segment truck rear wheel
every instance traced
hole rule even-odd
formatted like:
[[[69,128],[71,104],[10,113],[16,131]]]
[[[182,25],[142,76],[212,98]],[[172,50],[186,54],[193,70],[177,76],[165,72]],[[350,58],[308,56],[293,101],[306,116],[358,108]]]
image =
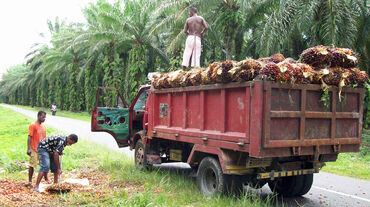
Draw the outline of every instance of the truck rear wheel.
[[[150,169],[151,167],[151,166],[147,164],[146,151],[144,144],[143,144],[141,139],[140,139],[136,142],[135,149],[135,166],[139,169],[143,170],[144,169]]]
[[[307,175],[293,176],[289,177],[285,177],[279,178],[273,181],[270,181],[268,184],[271,190],[272,191],[277,193],[283,196],[287,197],[300,196],[306,194],[310,189],[312,185],[313,179],[313,174],[309,174]]]
[[[303,195],[307,193],[308,193],[311,188],[313,181],[313,174],[309,174],[305,175],[301,175],[304,177],[303,186],[301,189],[301,191],[296,195],[299,196]]]
[[[217,159],[210,157],[205,157],[201,162],[199,166],[197,176],[197,180],[198,188],[203,192],[206,197],[209,197],[218,194],[239,193],[243,190],[243,186],[239,179],[235,179],[232,175],[224,175],[221,167]]]

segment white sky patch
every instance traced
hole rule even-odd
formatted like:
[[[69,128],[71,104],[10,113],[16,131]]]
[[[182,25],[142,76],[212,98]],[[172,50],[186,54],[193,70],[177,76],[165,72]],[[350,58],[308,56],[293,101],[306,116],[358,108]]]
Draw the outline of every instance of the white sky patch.
[[[40,37],[40,32],[50,36],[47,24],[47,19],[50,19],[53,23],[57,15],[61,21],[64,19],[68,22],[78,22],[85,23],[82,9],[88,5],[88,3],[97,1],[91,0],[5,0],[0,2],[0,60],[0,80],[3,73],[11,66],[24,63],[26,54],[30,53],[32,44],[48,41],[47,39]]]

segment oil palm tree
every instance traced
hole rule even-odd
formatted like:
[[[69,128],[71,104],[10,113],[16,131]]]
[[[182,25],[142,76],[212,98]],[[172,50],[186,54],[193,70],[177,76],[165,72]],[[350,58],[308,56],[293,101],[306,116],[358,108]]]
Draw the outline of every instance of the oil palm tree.
[[[305,0],[301,1],[287,0],[281,0],[279,5],[274,12],[266,16],[258,28],[254,36],[257,42],[256,47],[258,56],[267,56],[277,52],[283,51],[285,54],[296,57],[307,47],[321,44],[326,45],[334,45],[340,47],[346,47],[355,48],[356,36],[359,32],[359,28],[355,25],[359,18],[360,8],[363,8],[363,3],[358,0],[339,0],[335,1],[325,0]]]

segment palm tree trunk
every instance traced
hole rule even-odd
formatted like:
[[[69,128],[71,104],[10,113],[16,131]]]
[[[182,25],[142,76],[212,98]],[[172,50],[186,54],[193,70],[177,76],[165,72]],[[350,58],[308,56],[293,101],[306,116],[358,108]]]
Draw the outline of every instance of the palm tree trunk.
[[[227,38],[225,46],[226,54],[226,60],[231,60],[232,58],[231,54],[232,44],[232,38]]]

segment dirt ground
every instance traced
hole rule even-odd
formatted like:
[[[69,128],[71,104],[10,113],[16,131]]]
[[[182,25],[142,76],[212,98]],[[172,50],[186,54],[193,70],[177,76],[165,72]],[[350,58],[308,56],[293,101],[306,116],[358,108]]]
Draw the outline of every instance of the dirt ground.
[[[76,184],[63,183],[62,186],[70,188],[71,191],[64,194],[73,195],[84,194],[84,195],[88,194],[95,199],[103,198],[112,194],[116,191],[120,191],[125,190],[127,194],[140,191],[143,191],[143,187],[136,183],[126,182],[118,182],[111,179],[103,172],[96,169],[89,169],[81,169],[69,172],[63,172],[62,177],[62,181],[67,178],[82,179],[86,178],[90,181],[88,186]],[[29,182],[23,181],[19,181],[8,179],[0,179],[0,206],[57,206],[80,205],[73,200],[68,200],[68,197],[61,198],[59,194],[48,192],[38,193],[33,191],[33,188],[25,186]]]

